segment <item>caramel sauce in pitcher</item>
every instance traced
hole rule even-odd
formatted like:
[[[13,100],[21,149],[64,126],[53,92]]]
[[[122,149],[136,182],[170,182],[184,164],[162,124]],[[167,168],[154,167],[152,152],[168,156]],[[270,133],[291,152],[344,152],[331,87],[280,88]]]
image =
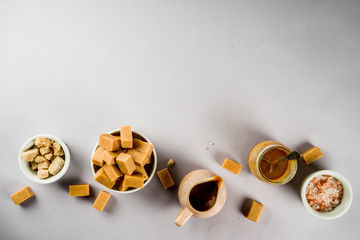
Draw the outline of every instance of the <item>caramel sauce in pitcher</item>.
[[[201,183],[193,187],[190,193],[189,197],[190,203],[193,208],[198,211],[207,211],[213,207],[216,201],[218,192],[218,183],[215,181],[211,181],[207,182]]]

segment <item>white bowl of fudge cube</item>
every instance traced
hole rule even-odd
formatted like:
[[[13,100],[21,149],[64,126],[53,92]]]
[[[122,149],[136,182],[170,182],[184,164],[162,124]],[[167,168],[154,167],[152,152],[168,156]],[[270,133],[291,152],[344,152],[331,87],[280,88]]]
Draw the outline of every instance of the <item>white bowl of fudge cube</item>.
[[[95,145],[90,162],[92,172],[94,176],[94,180],[112,192],[124,194],[133,193],[143,189],[151,180],[156,172],[157,162],[157,156],[155,148],[149,139],[142,134],[131,129],[131,126],[124,126],[119,129],[114,130],[108,133],[100,134],[98,143]]]
[[[32,137],[26,141],[20,149],[18,162],[19,162],[20,169],[25,176],[32,181],[38,183],[43,184],[47,184],[52,183],[58,180],[65,174],[69,167],[70,163],[70,152],[66,144],[62,140],[55,136],[47,134],[41,134]]]

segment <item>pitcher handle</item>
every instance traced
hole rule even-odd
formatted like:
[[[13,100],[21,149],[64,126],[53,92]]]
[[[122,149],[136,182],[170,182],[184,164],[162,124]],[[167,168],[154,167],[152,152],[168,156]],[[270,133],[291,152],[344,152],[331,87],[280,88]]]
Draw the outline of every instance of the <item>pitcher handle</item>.
[[[193,214],[188,208],[184,207],[184,208],[180,210],[174,221],[176,225],[180,227],[184,225],[187,221]]]

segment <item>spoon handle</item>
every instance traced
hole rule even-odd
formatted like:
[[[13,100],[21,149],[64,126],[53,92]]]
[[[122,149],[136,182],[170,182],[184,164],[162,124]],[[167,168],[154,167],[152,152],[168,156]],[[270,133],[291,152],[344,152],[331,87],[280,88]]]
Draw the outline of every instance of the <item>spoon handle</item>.
[[[301,154],[300,153],[296,151],[292,151],[291,153],[284,157],[279,159],[277,162],[281,162],[291,160],[297,160],[301,158]]]

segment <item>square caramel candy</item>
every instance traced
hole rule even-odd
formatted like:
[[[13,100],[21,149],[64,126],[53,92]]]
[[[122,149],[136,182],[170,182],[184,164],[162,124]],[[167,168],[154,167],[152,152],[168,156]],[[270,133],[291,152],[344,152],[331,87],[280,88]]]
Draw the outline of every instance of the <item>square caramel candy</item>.
[[[142,174],[138,173],[134,173],[133,175],[126,175],[124,176],[124,180],[123,184],[128,187],[141,188],[143,188],[144,178]]]
[[[121,191],[125,191],[129,189],[130,187],[124,185],[124,177],[122,177],[116,181],[115,188]]]
[[[112,151],[106,150],[104,151],[103,160],[107,163],[105,164],[111,165],[116,164],[116,157],[122,152],[119,150],[114,152]]]
[[[132,133],[131,126],[123,126],[120,128],[121,146],[123,148],[133,148],[133,138]]]
[[[16,205],[18,205],[22,203],[33,196],[34,196],[34,194],[30,187],[28,186],[24,188],[12,195],[11,194],[11,198]]]
[[[90,194],[89,184],[82,184],[80,185],[70,185],[69,188],[69,194],[71,197],[76,196],[74,197],[83,196],[89,196]]]
[[[134,173],[138,173],[143,175],[144,181],[145,181],[149,178],[147,173],[145,169],[146,168],[144,168],[140,166],[136,166],[136,168],[134,172]]]
[[[152,152],[154,148],[153,145],[152,145],[149,143],[136,138],[134,138],[133,141],[133,149],[134,149],[140,152],[144,153],[148,156],[150,157]]]
[[[93,205],[93,207],[99,211],[103,211],[103,210],[107,203],[111,195],[109,192],[103,190],[103,191],[100,192],[95,201]]]
[[[106,174],[103,168],[100,168],[95,174],[94,180],[95,180],[106,187],[110,189],[115,185],[116,181],[111,181],[107,175]]]
[[[318,147],[313,147],[303,153],[302,156],[303,159],[307,165],[322,157],[324,155]]]
[[[230,171],[237,175],[239,174],[242,167],[241,165],[236,162],[231,160],[227,158],[225,158],[221,166],[225,169]]]
[[[118,157],[116,159],[117,165],[118,165],[121,172],[127,175],[131,175],[134,171],[136,168],[135,164],[133,160],[132,156],[126,153],[120,153]]]
[[[255,222],[258,222],[259,219],[262,211],[263,210],[263,206],[262,204],[257,202],[254,200],[252,200],[251,206],[248,215],[246,217],[251,220]]]
[[[145,164],[149,162],[149,158],[151,158],[145,153],[140,152],[134,149],[128,149],[127,154],[131,155],[133,160],[134,161],[136,165],[138,165],[142,167],[144,167]]]
[[[112,135],[110,134],[100,134],[99,139],[99,146],[102,147],[107,150],[114,151],[119,150],[120,146],[120,138]]]
[[[124,175],[123,174],[116,165],[110,165],[106,164],[101,168],[103,168],[106,174],[110,180],[111,182],[115,181],[120,178],[120,177]]]
[[[92,163],[97,166],[102,167],[104,164],[104,155],[105,149],[102,147],[98,147],[95,151],[92,157]]]
[[[166,189],[174,185],[175,185],[175,184],[167,168],[165,168],[157,172],[157,174],[164,188],[165,189]]]

